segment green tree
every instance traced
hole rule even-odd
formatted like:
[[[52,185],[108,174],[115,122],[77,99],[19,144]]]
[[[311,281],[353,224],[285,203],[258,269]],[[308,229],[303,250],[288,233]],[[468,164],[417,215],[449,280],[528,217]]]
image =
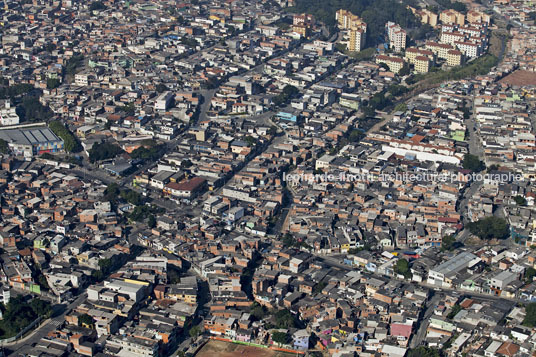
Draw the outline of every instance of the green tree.
[[[466,154],[464,157],[462,164],[464,169],[466,169],[470,170],[474,172],[479,172],[485,169],[485,165],[477,156],[470,154]]]
[[[0,153],[5,154],[7,154],[9,151],[9,147],[7,141],[3,140],[5,139],[0,139]]]
[[[189,335],[194,339],[198,338],[197,337],[201,332],[201,330],[199,326],[193,326],[189,331]]]
[[[397,274],[400,274],[407,278],[411,277],[411,274],[408,261],[407,260],[402,258],[397,261],[394,269]]]
[[[102,3],[104,2],[98,1],[93,1],[90,6],[89,9],[91,11],[98,11],[105,10],[106,8],[106,6]]]
[[[64,147],[65,151],[70,152],[77,152],[81,150],[81,146],[76,138],[61,122],[57,121],[53,121],[49,124],[49,128],[59,137],[64,141]]]
[[[523,197],[518,195],[514,197],[513,198],[517,205],[524,206],[528,205],[527,204],[527,200]]]
[[[23,98],[21,103],[17,109],[17,114],[25,121],[48,121],[53,115],[53,113],[49,107],[41,104],[38,97],[32,95],[28,95]]]
[[[78,326],[84,326],[82,325],[90,326],[92,327],[95,321],[94,320],[90,315],[86,314],[83,314],[78,317]]]
[[[161,83],[160,83],[156,86],[156,90],[158,93],[162,93],[168,90],[168,87],[165,85]]]
[[[250,314],[256,318],[257,320],[261,320],[265,317],[266,317],[267,312],[265,307],[256,302],[254,302],[250,307]]]
[[[506,239],[509,235],[509,225],[504,219],[491,216],[482,219],[478,221],[469,223],[467,227],[471,233],[479,237],[480,239],[489,240],[493,238],[502,239]]]
[[[57,78],[48,78],[47,81],[47,89],[54,89],[60,86],[61,83],[59,79]]]
[[[272,334],[272,340],[280,345],[285,345],[289,343],[290,341],[290,336],[285,332],[274,331]]]
[[[456,241],[455,237],[452,235],[445,235],[447,236],[443,237],[441,244],[441,251],[449,251],[454,249]]]
[[[151,214],[148,218],[148,220],[147,224],[149,228],[154,228],[156,225],[156,221],[155,216]]]
[[[423,346],[419,346],[419,347],[412,349],[411,348],[408,352],[407,357],[440,357],[441,355],[439,351],[435,349]]]
[[[536,269],[532,268],[534,267],[530,267],[526,270],[525,275],[525,280],[528,282],[532,282],[534,280],[534,276],[536,276]]]
[[[115,144],[103,141],[99,143],[94,143],[92,147],[89,151],[89,158],[92,163],[104,160],[113,158],[120,154],[124,152],[120,147]]]
[[[295,327],[298,327],[299,323],[294,315],[287,309],[282,309],[284,310],[278,310],[274,315],[274,316],[276,323],[276,327],[279,328],[283,328],[287,329]]]
[[[462,309],[461,305],[455,304],[452,308],[451,310],[447,316],[448,319],[453,319]]]

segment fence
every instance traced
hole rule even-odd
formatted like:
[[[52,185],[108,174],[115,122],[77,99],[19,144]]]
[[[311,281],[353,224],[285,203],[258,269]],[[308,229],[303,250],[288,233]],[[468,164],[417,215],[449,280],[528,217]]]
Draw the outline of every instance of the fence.
[[[261,348],[266,348],[271,349],[277,351],[289,353],[305,355],[305,352],[291,349],[283,348],[272,346],[265,345],[248,342],[238,341],[226,338],[214,336],[210,336],[209,338],[211,339],[232,343],[244,345]]]
[[[33,329],[34,326],[40,322],[41,322],[42,319],[43,318],[39,317],[36,319],[16,335],[12,337],[0,340],[0,346],[7,344],[16,340],[25,334],[30,330]]]

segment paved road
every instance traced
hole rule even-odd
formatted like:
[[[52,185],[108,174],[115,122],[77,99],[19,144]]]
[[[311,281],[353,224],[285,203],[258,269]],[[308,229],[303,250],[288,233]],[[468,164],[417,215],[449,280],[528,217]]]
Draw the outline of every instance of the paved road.
[[[431,299],[428,300],[426,304],[427,308],[420,321],[418,328],[415,334],[413,334],[410,343],[410,348],[414,348],[420,345],[426,336],[427,329],[429,324],[429,319],[433,314],[437,304],[440,300],[441,294],[434,294]]]
[[[6,355],[12,354],[17,355],[25,353],[27,351],[31,351],[32,347],[44,337],[46,336],[64,322],[65,315],[73,310],[77,306],[81,304],[87,297],[87,293],[83,293],[65,308],[61,314],[50,319],[31,332],[31,333],[21,339],[5,345]]]

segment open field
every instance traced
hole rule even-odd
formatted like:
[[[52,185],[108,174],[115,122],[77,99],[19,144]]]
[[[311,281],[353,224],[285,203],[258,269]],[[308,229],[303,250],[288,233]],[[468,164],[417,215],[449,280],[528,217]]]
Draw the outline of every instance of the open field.
[[[210,340],[194,357],[233,357],[237,356],[250,357],[287,357],[294,356],[294,354],[275,351],[265,348],[261,348],[250,346],[215,340]]]

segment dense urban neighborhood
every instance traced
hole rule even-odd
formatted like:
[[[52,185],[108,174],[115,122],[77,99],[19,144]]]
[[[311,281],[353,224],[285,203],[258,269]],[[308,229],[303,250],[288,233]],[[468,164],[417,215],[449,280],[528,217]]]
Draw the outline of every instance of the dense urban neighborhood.
[[[536,4],[533,0],[107,0],[0,0],[0,355],[5,356],[169,356],[224,357],[349,356],[416,357],[437,356],[526,357],[536,354]]]

